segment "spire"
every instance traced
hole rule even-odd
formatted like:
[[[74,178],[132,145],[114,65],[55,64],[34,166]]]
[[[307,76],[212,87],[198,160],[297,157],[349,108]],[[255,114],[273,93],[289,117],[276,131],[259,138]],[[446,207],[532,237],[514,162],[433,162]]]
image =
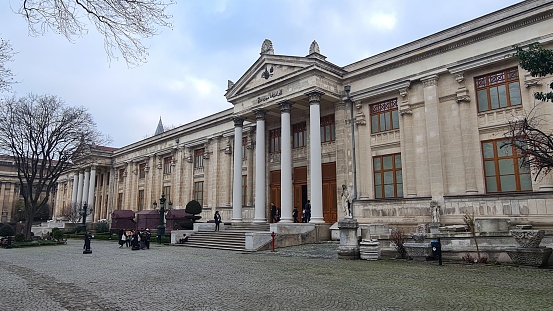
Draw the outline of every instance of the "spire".
[[[159,122],[156,129],[154,136],[160,134],[162,134],[164,131],[163,122],[162,124],[161,115],[160,117]]]

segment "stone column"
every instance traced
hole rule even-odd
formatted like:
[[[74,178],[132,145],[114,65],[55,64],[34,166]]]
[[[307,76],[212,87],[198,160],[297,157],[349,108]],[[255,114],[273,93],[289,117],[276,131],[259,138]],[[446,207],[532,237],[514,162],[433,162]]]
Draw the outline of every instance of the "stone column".
[[[293,191],[292,168],[291,129],[291,120],[290,113],[292,104],[287,101],[279,104],[281,109],[281,185],[281,222],[286,223],[290,223],[294,220],[292,218],[293,200]]]
[[[94,208],[95,192],[95,185],[96,171],[96,167],[94,166],[92,166],[90,172],[90,181],[88,189],[88,208]]]
[[[75,205],[77,203],[77,199],[79,180],[78,172],[74,172],[73,182],[71,198],[71,205]]]
[[[400,90],[400,95],[405,99],[399,104],[400,124],[400,134],[402,161],[402,174],[404,178],[403,182],[404,188],[404,193],[405,197],[417,197],[415,170],[416,165],[415,158],[415,148],[413,142],[413,113],[408,99],[404,98],[407,96],[407,89]]]
[[[266,112],[262,110],[258,110],[255,112],[256,116],[256,136],[255,159],[255,212],[254,223],[263,223],[267,222],[265,205],[266,199],[266,189],[265,178],[266,174],[265,149],[265,118]]]
[[[444,191],[444,175],[440,131],[440,122],[438,107],[439,100],[438,95],[438,86],[437,88],[438,78],[437,74],[421,79],[424,86],[424,96],[426,121],[427,149],[428,155],[427,160],[429,169],[430,181],[430,191],[433,200],[443,201]]]
[[[310,188],[311,194],[310,201],[312,210],[311,211],[311,223],[324,223],[322,200],[322,170],[320,124],[320,98],[324,93],[318,91],[314,91],[306,94],[309,98],[310,110],[310,123],[309,127],[310,139],[310,156],[309,160],[310,170]]]
[[[474,145],[474,141],[478,141],[478,139],[474,139],[473,131],[477,128],[476,122],[472,122],[475,115],[476,116],[470,104],[470,98],[468,94],[468,91],[464,85],[464,74],[457,74],[455,78],[458,83],[460,83],[460,87],[456,92],[456,101],[459,105],[460,125],[461,138],[465,180],[465,192],[468,194],[475,194],[478,192],[476,182],[475,167],[475,163],[480,160],[479,154],[480,154],[479,148],[475,150]]]
[[[234,163],[233,186],[233,213],[232,222],[242,222],[242,156],[242,132],[244,119],[237,117],[233,119],[234,123]]]
[[[79,172],[78,183],[77,198],[77,202],[76,202],[79,206],[82,204],[83,192],[84,173],[84,172],[85,171],[81,171]]]
[[[85,172],[84,173],[84,182],[82,196],[82,201],[84,205],[85,201],[89,207],[88,196],[90,181],[90,168],[86,168]]]

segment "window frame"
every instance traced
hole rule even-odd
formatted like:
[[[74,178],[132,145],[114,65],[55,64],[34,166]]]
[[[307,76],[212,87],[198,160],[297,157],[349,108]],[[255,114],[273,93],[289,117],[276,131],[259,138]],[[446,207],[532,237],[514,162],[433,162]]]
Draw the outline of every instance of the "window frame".
[[[163,162],[163,174],[166,175],[170,175],[172,172],[172,165],[173,157],[171,156],[166,156],[168,157],[164,157]]]
[[[282,143],[281,134],[281,128],[277,128],[275,129],[269,130],[269,152],[272,153],[277,153],[281,152],[281,141]]]
[[[204,192],[204,182],[202,181],[196,181],[198,182],[194,182],[194,193],[193,195],[195,200],[200,203],[201,206],[203,206]]]
[[[199,148],[194,150],[194,168],[196,169],[203,168],[204,166],[204,162],[205,148]]]
[[[163,186],[163,192],[161,193],[165,194],[165,197],[168,205],[169,202],[173,202],[171,200],[171,186]]]
[[[146,174],[144,173],[146,173],[145,168],[146,170],[146,163],[140,163],[138,168],[139,178],[140,179],[144,179]]]
[[[327,143],[332,142],[336,140],[335,114],[329,114],[331,115],[322,116],[320,119],[320,126],[321,130],[320,135],[321,143]]]
[[[523,164],[525,156],[520,154],[515,146],[511,145],[509,137],[489,140],[481,141],[483,168],[483,174],[486,193],[503,193],[526,192],[533,192],[531,171],[528,166],[526,172],[522,172],[521,164]],[[512,174],[501,174],[502,167],[501,161],[512,159],[513,169]],[[506,187],[505,182],[502,182],[502,177],[506,178],[509,176],[514,176],[515,186],[515,190],[502,190]],[[493,157],[486,157],[486,149],[484,145],[490,143],[492,143]],[[494,175],[488,174],[490,166],[486,164],[489,162],[493,162]],[[495,180],[495,192],[490,184],[493,177]],[[510,154],[505,155],[505,151],[499,149],[510,150]],[[525,182],[529,187],[524,187]],[[503,169],[507,169],[505,166]]]
[[[304,121],[292,125],[292,143],[293,149],[305,147],[307,146],[307,130],[306,121]]]
[[[380,133],[399,129],[399,120],[398,101],[397,97],[392,99],[389,99],[369,105],[370,113],[371,130],[371,134],[376,134]],[[380,124],[384,121],[384,125]],[[377,123],[374,123],[376,119]],[[375,126],[377,127],[375,130]]]
[[[138,196],[137,205],[138,211],[140,211],[144,210],[144,207],[145,193],[143,189],[139,190],[138,191]]]
[[[518,67],[513,67],[494,72],[479,76],[474,77],[474,83],[477,109],[479,113],[492,111],[522,105],[522,98],[520,78]],[[517,84],[518,92],[518,103],[512,103],[512,100],[517,98],[511,95],[512,90],[510,86],[516,84]],[[485,105],[481,102],[480,93],[479,92],[485,90],[486,91],[487,109],[481,109]],[[506,103],[502,107],[500,91],[499,89],[501,86],[505,86],[505,99]],[[497,107],[494,108],[493,97],[497,97]],[[496,90],[497,94],[491,94],[492,90]]]
[[[404,198],[403,187],[402,165],[401,160],[401,153],[394,153],[392,154],[388,154],[376,156],[372,156],[373,170],[373,175],[374,193],[375,199]],[[386,196],[386,186],[393,185],[394,191],[394,196]],[[388,158],[386,157],[391,157],[391,168],[385,168],[384,163],[384,158]],[[392,183],[386,183],[386,177],[385,173],[392,172]],[[380,169],[377,169],[376,160],[378,159],[380,162]],[[399,172],[401,179],[398,183],[398,172]],[[381,181],[377,182],[377,177],[380,176],[380,180]]]

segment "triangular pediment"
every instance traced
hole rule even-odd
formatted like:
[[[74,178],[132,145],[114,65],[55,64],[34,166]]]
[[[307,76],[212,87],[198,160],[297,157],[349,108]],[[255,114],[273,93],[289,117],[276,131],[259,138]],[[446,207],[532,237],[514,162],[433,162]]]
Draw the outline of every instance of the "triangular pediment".
[[[304,57],[273,55],[262,55],[242,76],[236,83],[232,84],[229,83],[229,87],[225,96],[230,101],[237,96],[244,93],[273,84],[277,81],[281,80],[286,77],[305,71],[305,69],[314,65],[318,61],[316,60]]]

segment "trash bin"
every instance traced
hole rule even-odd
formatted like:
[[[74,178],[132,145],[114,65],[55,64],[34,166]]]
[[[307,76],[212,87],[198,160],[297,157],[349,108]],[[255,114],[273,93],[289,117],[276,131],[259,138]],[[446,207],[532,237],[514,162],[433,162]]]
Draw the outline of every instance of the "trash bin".
[[[436,260],[436,258],[439,262],[439,265],[442,265],[442,257],[441,242],[439,238],[438,239],[432,240],[431,243],[433,259]]]

